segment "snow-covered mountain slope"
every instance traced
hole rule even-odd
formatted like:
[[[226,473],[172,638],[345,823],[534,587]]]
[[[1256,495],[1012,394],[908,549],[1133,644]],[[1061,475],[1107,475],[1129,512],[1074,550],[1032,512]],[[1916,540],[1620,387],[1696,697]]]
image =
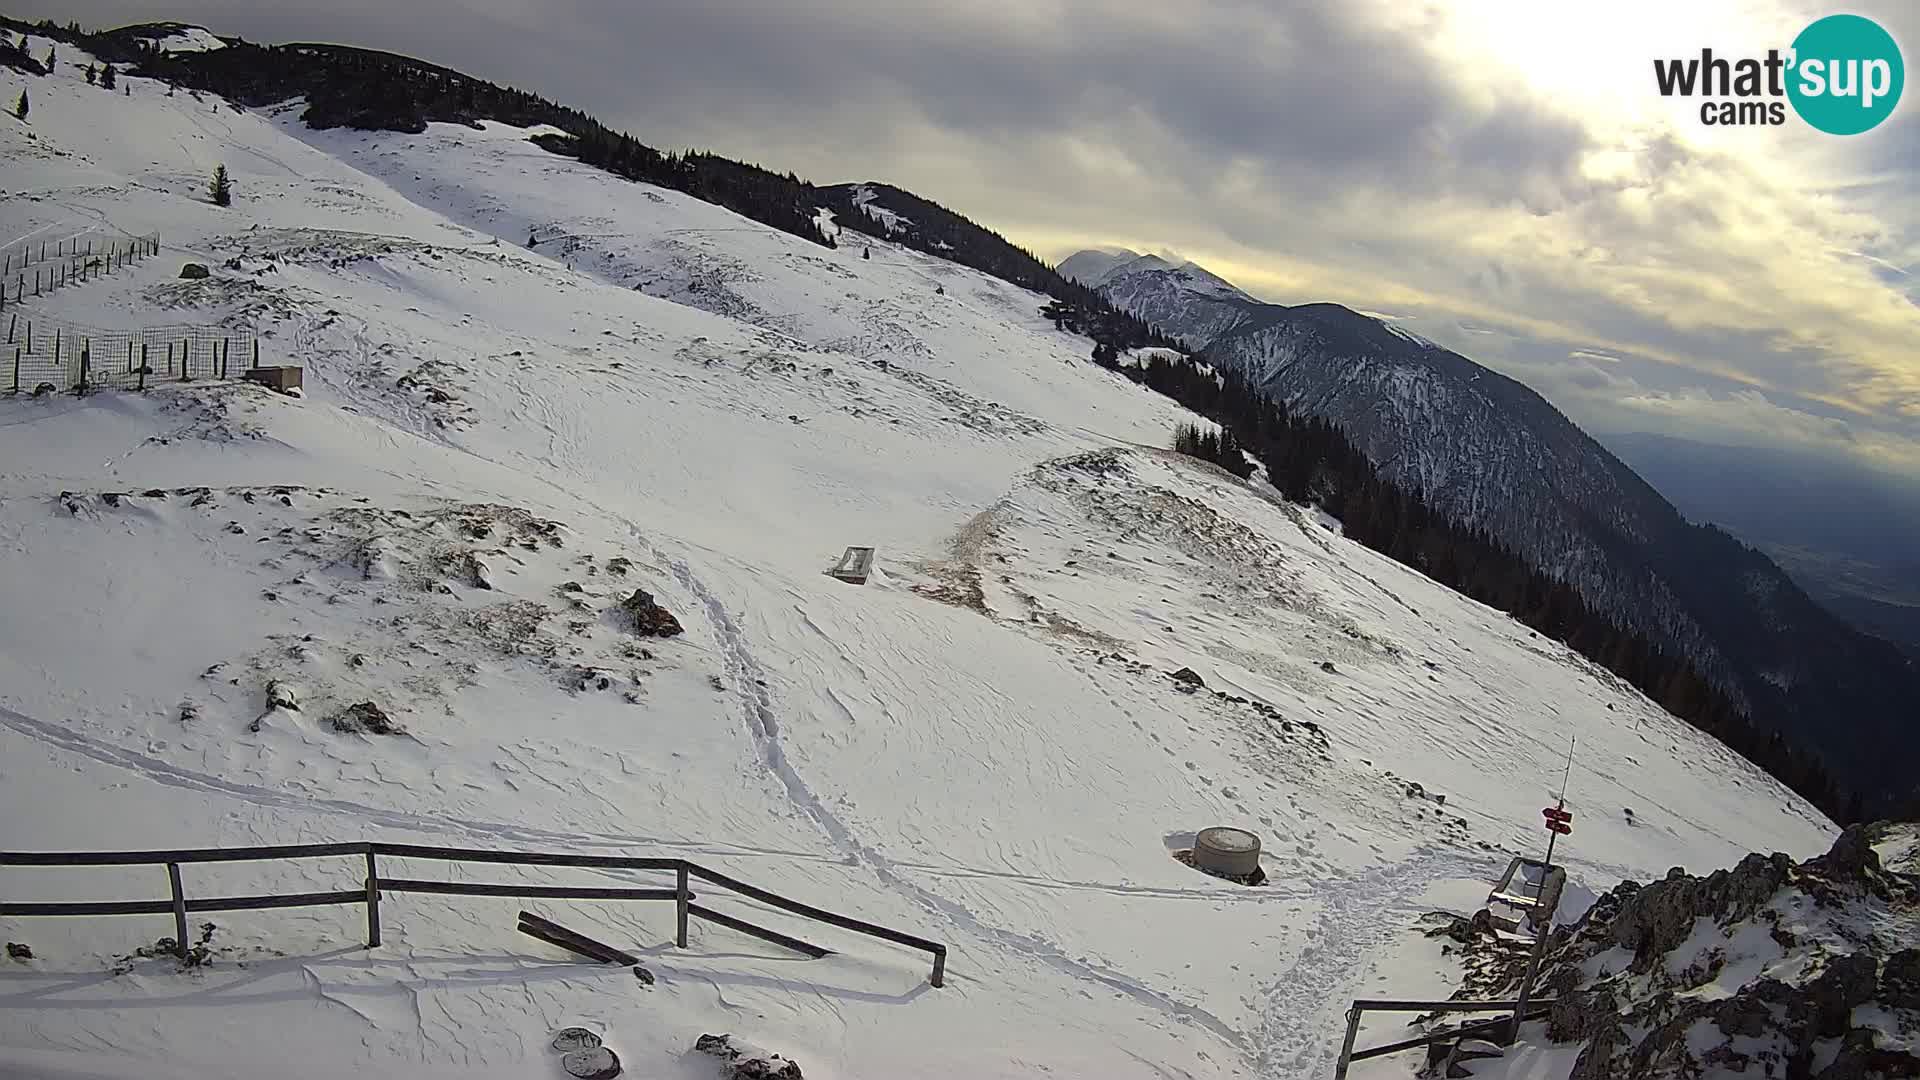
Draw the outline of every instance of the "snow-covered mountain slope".
[[[423,136],[302,130],[293,111],[246,113],[123,75],[130,97],[91,89],[67,67],[35,83],[32,122],[0,124],[0,246],[63,235],[162,232],[165,256],[25,304],[21,318],[103,327],[210,321],[261,334],[263,361],[305,365],[304,399],[228,383],[167,384],[139,393],[0,399],[0,849],[145,848],[376,839],[689,857],[800,899],[950,943],[948,986],[928,988],[923,957],[724,897],[714,904],[835,949],[815,962],[707,925],[678,951],[667,906],[540,902],[539,911],[640,953],[659,981],[649,992],[624,969],[580,966],[512,931],[516,900],[389,896],[383,945],[367,951],[356,907],[215,915],[209,967],[135,954],[172,927],[166,918],[0,919],[0,938],[30,946],[0,988],[0,1071],[61,1075],[524,1075],[554,1068],[546,1040],[564,1022],[601,1029],[635,1075],[712,1077],[696,1037],[731,1030],[794,1057],[810,1077],[1058,1075],[1228,1077],[1316,1074],[1332,1059],[1343,999],[1371,988],[1410,920],[1437,896],[1468,897],[1535,835],[1534,816],[1578,736],[1570,794],[1582,831],[1564,852],[1586,888],[1761,850],[1822,851],[1832,826],[1777,784],[1559,645],[1343,539],[1317,517],[1204,465],[1154,450],[1188,414],[1085,361],[1085,341],[1053,331],[1037,294],[877,241],[827,250],[683,196],[613,179],[531,145],[516,128],[435,125]],[[165,895],[158,870],[1,868],[7,899],[126,899]],[[188,867],[189,892],[264,893],[356,887],[357,868],[325,860]],[[1197,874],[1170,855],[1221,822],[1260,832],[1268,885],[1246,888]],[[686,632],[640,639],[619,607],[636,589],[650,592]],[[878,547],[876,576],[856,587],[823,574],[848,544]],[[477,880],[624,881],[624,876],[498,868]],[[235,206],[208,206],[203,180],[221,162],[234,173]],[[188,259],[214,268],[202,282],[176,278]],[[398,731],[364,730],[373,704]]]
[[[1096,289],[1117,307],[1149,322],[1174,339],[1196,350],[1252,319],[1262,305],[1230,283],[1191,261],[1176,265],[1153,255],[1140,255],[1124,250],[1116,254],[1090,250],[1077,253],[1061,263],[1060,272]]]
[[[1384,474],[1451,518],[1484,530],[1549,574],[1577,587],[1589,605],[1669,651],[1687,656],[1764,729],[1784,732],[1794,745],[1815,754],[1844,787],[1865,794],[1869,808],[1903,805],[1916,795],[1908,717],[1920,684],[1920,668],[1893,646],[1858,632],[1814,602],[1774,562],[1716,529],[1692,526],[1647,483],[1532,389],[1404,329],[1335,304],[1273,305],[1188,286],[1164,268],[1127,271],[1150,257],[1107,272],[1098,290],[1111,302],[1177,336],[1221,370],[1236,372],[1296,412],[1333,420]]]
[[[1059,263],[1056,269],[1061,276],[1091,287],[1097,287],[1102,284],[1106,276],[1117,268],[1140,258],[1140,254],[1124,248],[1110,250],[1088,249],[1077,252]]]

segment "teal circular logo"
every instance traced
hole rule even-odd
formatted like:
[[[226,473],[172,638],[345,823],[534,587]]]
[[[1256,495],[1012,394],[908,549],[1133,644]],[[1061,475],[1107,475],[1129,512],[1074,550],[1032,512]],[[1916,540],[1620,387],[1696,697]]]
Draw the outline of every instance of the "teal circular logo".
[[[1812,127],[1833,135],[1854,135],[1870,130],[1889,117],[1898,102],[1904,86],[1904,64],[1896,41],[1875,21],[1851,13],[1824,17],[1807,26],[1793,41],[1788,96],[1797,114]]]

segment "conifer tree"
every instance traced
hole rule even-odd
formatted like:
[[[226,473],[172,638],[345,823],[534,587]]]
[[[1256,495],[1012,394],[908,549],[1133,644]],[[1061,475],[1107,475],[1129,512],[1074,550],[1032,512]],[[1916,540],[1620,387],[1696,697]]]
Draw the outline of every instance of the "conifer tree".
[[[209,195],[212,202],[217,206],[226,207],[232,204],[231,181],[223,164],[216,167],[209,185]]]
[[[116,72],[113,64],[107,63],[102,70],[99,84],[102,88],[110,91],[116,88]]]
[[[97,84],[98,78],[98,72],[95,66],[90,63],[85,70],[85,77],[87,82],[91,85]]]
[[[16,117],[23,121],[28,118],[30,106],[28,92],[23,88],[16,102],[14,109]]]

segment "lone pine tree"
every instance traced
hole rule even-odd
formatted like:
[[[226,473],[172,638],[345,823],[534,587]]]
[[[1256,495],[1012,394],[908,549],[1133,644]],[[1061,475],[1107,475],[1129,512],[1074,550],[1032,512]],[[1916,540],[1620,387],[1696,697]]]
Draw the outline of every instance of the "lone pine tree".
[[[15,104],[14,111],[17,118],[24,120],[28,118],[30,107],[29,96],[27,91],[23,88]]]
[[[231,205],[232,195],[232,185],[227,171],[223,165],[218,165],[215,170],[209,184],[209,195],[211,200],[215,205],[225,207]]]
[[[109,63],[102,68],[99,86],[110,91],[116,88],[116,71],[113,64]]]

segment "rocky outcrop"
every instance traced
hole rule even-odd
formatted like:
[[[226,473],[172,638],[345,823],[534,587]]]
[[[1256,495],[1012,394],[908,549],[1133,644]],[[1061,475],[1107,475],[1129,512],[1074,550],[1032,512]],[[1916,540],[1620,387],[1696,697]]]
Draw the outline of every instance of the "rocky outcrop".
[[[1920,876],[1884,869],[1874,847],[1889,836],[1910,837],[1919,827],[1881,825],[1848,829],[1825,855],[1797,864],[1785,855],[1750,855],[1737,866],[1698,878],[1677,869],[1653,884],[1623,883],[1601,898],[1578,924],[1557,930],[1548,947],[1539,993],[1554,1000],[1544,1032],[1551,1042],[1583,1044],[1569,1076],[1577,1080],[1627,1076],[1649,1080],[1742,1075],[1807,1080],[1866,1080],[1878,1077],[1920,1077],[1920,1059],[1910,1049],[1920,1043],[1920,950],[1904,939],[1920,916]],[[1471,937],[1463,953],[1470,975],[1493,970],[1510,979],[1512,967],[1488,962],[1497,943],[1468,929]],[[1503,996],[1517,985],[1476,985],[1474,996]]]

